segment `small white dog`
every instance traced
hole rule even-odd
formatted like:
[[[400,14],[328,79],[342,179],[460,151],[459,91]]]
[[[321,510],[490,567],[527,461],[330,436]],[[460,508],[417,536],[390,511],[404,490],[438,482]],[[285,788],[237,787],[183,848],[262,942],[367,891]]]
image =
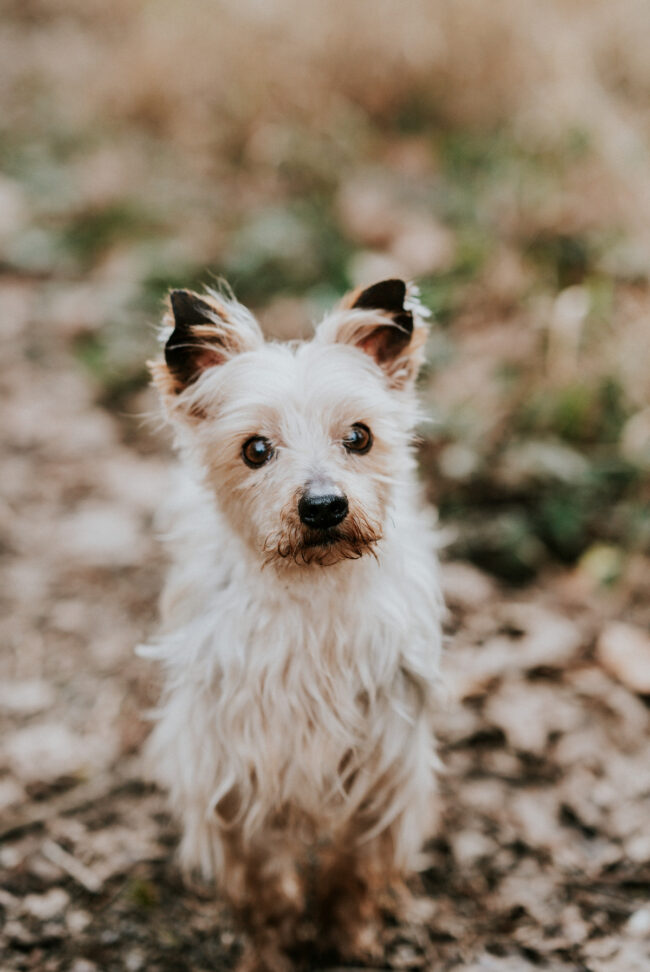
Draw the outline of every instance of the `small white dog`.
[[[152,365],[153,376],[175,431],[185,471],[170,508],[174,562],[162,602],[163,632],[145,652],[163,662],[167,682],[148,749],[157,778],[167,789],[183,830],[182,863],[216,880],[247,927],[252,942],[245,961],[250,969],[286,969],[304,910],[341,954],[355,955],[369,946],[382,892],[418,867],[419,852],[433,825],[436,757],[431,718],[438,692],[441,610],[433,531],[416,483],[411,436],[418,416],[414,388],[427,331],[415,289],[393,279],[351,294],[320,324],[311,342],[266,343],[253,316],[230,296],[173,291],[170,299],[164,359]]]

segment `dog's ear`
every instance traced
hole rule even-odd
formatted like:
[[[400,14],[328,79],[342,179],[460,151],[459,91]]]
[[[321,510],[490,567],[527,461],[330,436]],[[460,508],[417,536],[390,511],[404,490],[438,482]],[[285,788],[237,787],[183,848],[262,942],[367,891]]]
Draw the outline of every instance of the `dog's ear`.
[[[407,291],[405,282],[398,279],[390,279],[375,284],[365,289],[354,291],[345,298],[343,304],[353,310],[376,311],[390,319],[391,323],[378,323],[373,326],[372,321],[357,337],[355,343],[381,365],[385,365],[399,356],[410,343],[414,325],[412,312],[404,307]]]
[[[234,356],[248,350],[253,350],[260,345],[263,339],[256,322],[244,308],[233,300],[223,299],[213,291],[202,296],[187,290],[173,290],[169,296],[169,307],[162,324],[168,329],[173,328],[164,345],[164,362],[154,363],[151,368],[155,382],[162,393],[178,395],[195,382],[208,369],[222,364]]]
[[[319,339],[352,345],[369,355],[384,371],[392,387],[402,387],[415,379],[423,359],[422,349],[428,332],[423,318],[427,313],[417,302],[417,290],[408,288],[404,281],[390,278],[363,289],[358,289],[345,296],[338,310],[319,325]]]

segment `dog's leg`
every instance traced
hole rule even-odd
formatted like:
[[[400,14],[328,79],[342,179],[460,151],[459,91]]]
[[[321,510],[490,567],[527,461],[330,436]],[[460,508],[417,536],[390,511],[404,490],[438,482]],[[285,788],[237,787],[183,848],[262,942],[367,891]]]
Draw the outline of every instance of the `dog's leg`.
[[[263,940],[259,938],[251,938],[246,944],[242,955],[237,966],[237,972],[295,972],[295,967],[288,954],[269,937]]]
[[[382,835],[361,848],[340,845],[332,847],[323,855],[315,892],[318,920],[326,943],[344,959],[359,960],[378,960],[384,955],[381,940],[382,915],[388,900],[388,891],[396,877],[394,870],[389,837]]]
[[[382,833],[368,841],[358,840],[358,833],[336,842],[323,854],[316,894],[319,920],[327,941],[344,959],[361,960],[381,960],[383,956],[381,931],[387,915],[391,915],[401,921],[420,923],[422,910],[406,882],[414,870],[415,853],[420,849],[431,829],[430,813],[424,813],[422,805],[413,800]]]
[[[288,851],[270,838],[265,847],[243,848],[241,841],[233,836],[227,843],[225,873],[227,877],[224,889],[236,916],[247,936],[248,941],[237,972],[289,972],[295,968],[287,953],[296,943],[298,927],[304,912],[304,886]]]

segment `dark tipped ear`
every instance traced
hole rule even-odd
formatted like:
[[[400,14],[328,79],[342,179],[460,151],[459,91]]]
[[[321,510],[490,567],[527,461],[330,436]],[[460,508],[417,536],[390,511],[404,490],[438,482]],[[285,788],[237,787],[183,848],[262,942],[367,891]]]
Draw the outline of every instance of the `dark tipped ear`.
[[[354,292],[349,296],[352,301],[350,306],[355,308],[384,310],[390,313],[401,313],[404,309],[404,300],[406,299],[407,289],[405,282],[399,279],[389,279],[375,284],[367,288]]]
[[[207,327],[214,331],[215,309],[195,293],[183,290],[175,290],[170,293],[170,302],[175,328],[166,343],[164,351],[166,365],[179,390],[194,382],[205,369],[222,363],[225,359],[223,347],[214,334],[205,332]]]
[[[174,326],[164,348],[164,370],[167,379],[161,389],[178,394],[197,380],[204,371],[221,364],[236,354],[253,348],[261,342],[262,338],[257,324],[244,308],[232,300],[221,300],[218,294],[210,292],[204,296],[185,290],[173,290],[169,297],[170,311],[163,322]],[[159,377],[159,366],[155,366]]]
[[[348,344],[355,347],[367,354],[381,367],[392,387],[402,387],[414,379],[423,359],[422,349],[428,332],[422,317],[428,313],[416,301],[417,290],[408,288],[403,280],[391,279],[351,292],[343,300],[340,309],[323,321],[318,330],[319,340]]]
[[[348,295],[344,305],[357,310],[377,310],[382,316],[391,318],[391,324],[382,323],[367,332],[358,342],[359,347],[374,358],[381,365],[399,356],[409,344],[413,331],[413,314],[403,306],[407,295],[407,288],[405,282],[399,279],[389,279]]]
[[[176,328],[190,328],[208,322],[214,313],[214,309],[197,294],[186,290],[172,290],[169,296]]]

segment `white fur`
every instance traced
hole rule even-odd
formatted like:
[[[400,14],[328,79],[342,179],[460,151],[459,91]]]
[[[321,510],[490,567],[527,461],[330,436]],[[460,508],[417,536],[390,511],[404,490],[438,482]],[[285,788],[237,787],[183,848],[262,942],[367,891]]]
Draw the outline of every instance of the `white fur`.
[[[412,388],[391,389],[378,365],[355,346],[337,343],[337,315],[330,316],[311,343],[293,345],[258,344],[207,372],[181,396],[167,402],[183,459],[183,472],[172,488],[166,526],[173,564],[162,600],[162,632],[155,642],[141,650],[164,665],[166,685],[147,752],[156,777],[167,789],[183,829],[182,860],[228,888],[225,848],[235,831],[243,849],[288,846],[294,858],[298,848],[352,841],[361,855],[381,834],[391,834],[392,865],[398,873],[417,866],[418,853],[432,826],[436,755],[431,723],[439,675],[441,605],[431,517],[421,504],[410,443],[417,415]],[[381,527],[381,537],[369,553],[325,566],[273,561],[264,566],[263,543],[283,529],[283,513],[303,483],[320,475],[334,481]],[[278,443],[278,459],[260,470],[248,470],[239,459],[242,438],[260,431]],[[373,462],[345,453],[337,438],[354,421],[367,421],[375,435]],[[189,423],[186,409],[198,403],[205,417]],[[229,793],[234,801],[225,817],[218,812]]]

